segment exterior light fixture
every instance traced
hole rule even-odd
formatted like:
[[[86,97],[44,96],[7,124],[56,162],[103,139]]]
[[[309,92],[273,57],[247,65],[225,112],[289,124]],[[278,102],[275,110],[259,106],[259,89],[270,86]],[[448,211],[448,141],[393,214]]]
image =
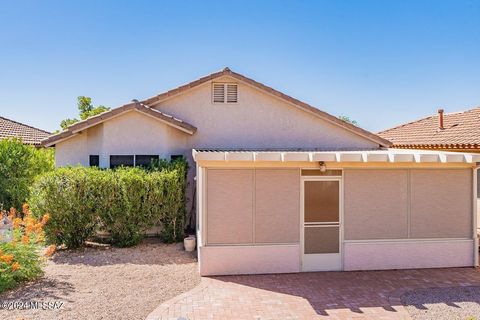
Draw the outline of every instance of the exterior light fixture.
[[[321,161],[319,163],[320,168],[320,172],[325,173],[327,169],[326,166],[325,162]]]

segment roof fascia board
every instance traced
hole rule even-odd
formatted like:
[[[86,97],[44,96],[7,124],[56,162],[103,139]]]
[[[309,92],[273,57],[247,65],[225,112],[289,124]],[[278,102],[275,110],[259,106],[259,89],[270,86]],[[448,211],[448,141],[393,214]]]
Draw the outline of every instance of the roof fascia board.
[[[45,143],[46,144],[42,143],[40,145],[44,147],[49,147],[53,146],[58,143],[62,142],[78,135],[82,133],[80,132],[76,132],[78,133],[73,133],[65,137],[58,140],[55,140],[51,142]]]

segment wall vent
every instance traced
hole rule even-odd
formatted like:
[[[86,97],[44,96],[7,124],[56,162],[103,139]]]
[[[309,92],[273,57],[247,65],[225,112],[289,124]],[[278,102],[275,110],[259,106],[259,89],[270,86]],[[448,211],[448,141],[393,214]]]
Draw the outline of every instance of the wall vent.
[[[213,94],[213,102],[216,103],[237,103],[238,101],[238,84],[232,83],[213,83],[212,96]]]

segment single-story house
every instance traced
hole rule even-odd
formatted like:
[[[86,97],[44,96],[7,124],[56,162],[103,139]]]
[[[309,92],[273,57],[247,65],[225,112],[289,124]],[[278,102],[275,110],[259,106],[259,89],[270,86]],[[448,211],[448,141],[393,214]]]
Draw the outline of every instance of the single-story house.
[[[11,120],[0,116],[0,139],[13,138],[17,138],[21,139],[23,143],[31,145],[40,146],[42,140],[46,139],[51,133],[40,129]]]
[[[405,150],[390,148],[391,142],[258,82],[225,68],[225,69],[148,99],[133,102],[72,125],[68,129],[45,140],[44,146],[56,146],[56,166],[75,165],[113,167],[120,165],[141,165],[153,158],[186,157],[191,165],[189,195],[195,195],[199,265],[201,275],[272,273],[330,270],[362,270],[474,266],[478,265],[477,239],[474,232],[476,203],[473,196],[476,189],[476,170],[480,155],[439,151]]]

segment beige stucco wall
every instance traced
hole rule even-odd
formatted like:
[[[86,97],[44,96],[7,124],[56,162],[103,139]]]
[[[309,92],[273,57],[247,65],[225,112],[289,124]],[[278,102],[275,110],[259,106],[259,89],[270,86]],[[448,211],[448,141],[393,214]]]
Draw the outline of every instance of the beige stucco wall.
[[[395,269],[428,268],[465,267],[474,265],[474,240],[425,240],[389,242],[369,242],[345,243],[344,248],[344,271],[363,270],[382,270]]]
[[[215,81],[238,82],[238,104],[212,104],[211,81],[179,95],[166,100],[153,107],[187,122],[197,127],[198,131],[191,136],[136,111],[131,111],[109,120],[102,124],[85,130],[82,135],[57,143],[56,148],[58,153],[56,165],[61,166],[76,164],[88,165],[88,154],[100,154],[100,167],[108,167],[110,154],[158,154],[166,159],[173,154],[184,154],[194,169],[194,163],[191,157],[191,149],[213,148],[226,149],[290,149],[352,149],[378,148],[378,144],[302,110],[278,98],[226,76]],[[193,184],[193,170],[189,180]]]
[[[55,151],[55,160],[56,166],[77,165],[88,166],[89,162],[89,157],[87,147],[87,134],[80,134],[62,142],[56,144]]]
[[[212,104],[211,89],[211,83],[204,84],[185,93],[167,100],[154,106],[156,108],[190,123],[198,128],[197,133],[188,140],[188,148],[224,148],[228,149],[243,148],[298,148],[348,149],[375,148],[379,145],[366,139],[299,109],[279,99],[243,83],[239,82],[238,104]],[[234,81],[227,77],[216,82]]]
[[[250,274],[287,273],[300,272],[300,248],[298,244],[291,245],[251,246],[208,246],[199,248],[199,267],[200,275],[204,276],[217,275]]]
[[[291,169],[275,169],[271,170],[259,169],[208,169],[206,176],[206,199],[205,216],[206,224],[205,228],[207,245],[226,244],[260,244],[299,243],[300,200],[299,196],[300,181],[299,170]]]
[[[116,117],[102,124],[87,129],[75,137],[56,144],[56,166],[74,165],[77,164],[88,165],[89,155],[100,155],[100,167],[109,167],[109,155],[130,155],[135,154],[154,155],[158,155],[162,158],[167,158],[173,154],[183,154],[188,157],[186,146],[187,134],[176,129],[154,118],[133,110]]]
[[[345,202],[344,207],[344,220],[345,240],[440,238],[472,238],[472,169],[402,169],[398,170],[354,169],[346,169],[344,173]]]

